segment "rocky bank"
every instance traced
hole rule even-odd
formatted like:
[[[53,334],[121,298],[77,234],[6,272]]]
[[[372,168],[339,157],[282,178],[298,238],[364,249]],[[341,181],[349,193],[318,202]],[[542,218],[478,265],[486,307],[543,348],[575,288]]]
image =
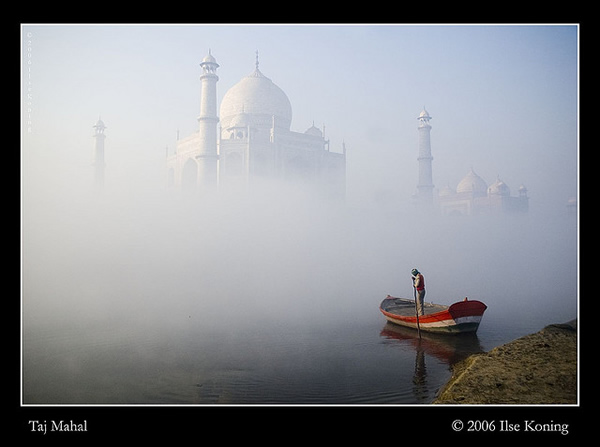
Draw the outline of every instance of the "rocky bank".
[[[473,355],[455,365],[451,379],[440,391],[434,404],[577,404],[577,321],[573,319],[570,323],[550,325],[536,333],[528,335],[501,346],[497,347],[486,353]]]

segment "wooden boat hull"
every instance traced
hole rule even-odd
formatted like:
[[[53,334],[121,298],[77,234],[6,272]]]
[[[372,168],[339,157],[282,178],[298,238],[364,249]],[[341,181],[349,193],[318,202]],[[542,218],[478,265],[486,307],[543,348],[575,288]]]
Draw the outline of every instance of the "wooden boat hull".
[[[457,302],[450,306],[446,306],[427,304],[425,307],[425,315],[419,316],[419,326],[421,331],[454,334],[468,332],[476,332],[487,307],[484,303],[476,300],[466,300]],[[417,329],[417,319],[415,313],[414,301],[406,299],[387,296],[382,302],[380,306],[380,310],[387,320],[392,323],[411,328]]]

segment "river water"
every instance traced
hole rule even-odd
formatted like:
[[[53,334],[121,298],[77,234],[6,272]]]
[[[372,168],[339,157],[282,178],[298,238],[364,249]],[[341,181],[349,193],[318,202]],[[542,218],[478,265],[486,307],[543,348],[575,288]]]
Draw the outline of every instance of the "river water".
[[[234,314],[213,325],[195,315],[181,313],[162,322],[154,320],[133,322],[124,316],[121,320],[77,324],[73,321],[46,325],[24,326],[23,345],[23,404],[159,404],[311,404],[427,404],[434,399],[438,390],[450,378],[452,365],[470,354],[487,350],[564,318],[569,312],[544,313],[537,318],[525,310],[507,323],[506,314],[490,306],[476,335],[437,336],[424,334],[420,341],[415,331],[387,323],[379,313],[376,299],[365,312],[331,319],[305,319],[281,318],[249,324]]]

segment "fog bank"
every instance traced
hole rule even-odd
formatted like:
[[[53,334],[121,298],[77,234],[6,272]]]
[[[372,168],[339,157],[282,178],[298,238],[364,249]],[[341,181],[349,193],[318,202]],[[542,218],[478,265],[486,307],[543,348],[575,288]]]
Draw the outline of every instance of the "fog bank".
[[[281,185],[261,191],[200,197],[163,190],[121,194],[78,192],[56,196],[39,191],[29,193],[23,203],[23,314],[26,327],[56,323],[80,325],[119,322],[126,325],[149,327],[194,321],[209,327],[258,325],[268,322],[323,324],[330,321],[356,321],[371,313],[376,318],[379,301],[388,294],[411,297],[410,270],[415,266],[426,275],[428,301],[449,304],[466,296],[484,301],[491,311],[514,315],[538,309],[553,318],[575,318],[577,300],[577,236],[575,216],[533,211],[524,216],[443,217],[418,215],[409,204],[395,208],[364,204],[360,206],[322,201],[312,193]]]

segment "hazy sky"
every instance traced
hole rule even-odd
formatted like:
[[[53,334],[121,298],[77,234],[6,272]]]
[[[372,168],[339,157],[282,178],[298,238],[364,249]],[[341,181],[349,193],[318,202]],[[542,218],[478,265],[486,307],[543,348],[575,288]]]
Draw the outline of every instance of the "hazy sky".
[[[416,190],[418,144],[417,117],[424,105],[432,117],[433,180],[436,187],[455,186],[471,167],[490,184],[500,175],[514,193],[522,182],[529,190],[531,209],[563,209],[568,198],[577,194],[578,56],[578,26],[560,26],[246,25],[26,25],[22,27],[23,81],[23,120],[29,119],[27,108],[31,107],[31,130],[23,130],[24,185],[41,178],[49,189],[91,184],[93,173],[90,164],[93,150],[92,127],[100,114],[107,127],[105,144],[108,184],[121,184],[142,178],[147,185],[163,186],[165,147],[173,152],[177,128],[183,138],[196,130],[199,107],[201,60],[210,50],[219,63],[218,101],[227,90],[254,69],[256,49],[260,53],[260,70],[286,92],[293,109],[292,130],[303,131],[312,125],[324,126],[333,151],[341,151],[342,141],[346,143],[348,199],[359,203],[383,196],[406,202]]]
[[[362,306],[360,313],[377,311],[378,301],[388,293],[411,295],[409,271],[416,266],[428,277],[428,299],[447,304],[463,296],[479,297],[498,312],[513,312],[538,303],[555,312],[546,323],[561,322],[574,317],[577,277],[577,241],[574,220],[567,216],[566,201],[578,192],[578,26],[223,25],[23,25],[22,30],[22,68],[23,305],[28,317],[47,319],[48,314],[99,317],[105,312],[143,320],[139,307],[160,318],[175,306],[187,320],[191,307],[225,303],[245,293],[259,314],[294,302],[316,315],[331,297],[349,297]],[[347,208],[338,213],[312,209],[270,209],[259,202],[229,208],[226,203],[161,201],[166,184],[165,151],[174,152],[177,129],[184,138],[196,130],[200,101],[200,63],[210,49],[219,64],[218,100],[241,79],[254,71],[256,49],[260,55],[260,70],[286,92],[293,109],[292,130],[303,132],[313,124],[323,127],[332,151],[347,150]],[[432,116],[433,181],[437,188],[456,185],[472,167],[490,185],[499,174],[515,195],[521,182],[529,189],[530,211],[528,219],[451,219],[429,222],[413,218],[410,204],[418,179],[418,116],[424,105]],[[93,188],[93,127],[100,114],[107,127],[105,145],[106,173],[104,207],[88,199]],[[135,313],[121,312],[121,306],[131,306]]]

